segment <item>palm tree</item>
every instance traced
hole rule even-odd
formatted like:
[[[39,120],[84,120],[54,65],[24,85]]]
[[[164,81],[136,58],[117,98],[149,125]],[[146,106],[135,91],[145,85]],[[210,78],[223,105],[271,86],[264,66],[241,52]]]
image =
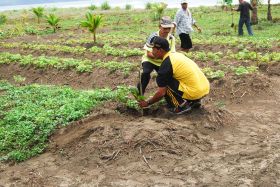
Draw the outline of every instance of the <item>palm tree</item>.
[[[81,21],[81,23],[80,23],[82,27],[84,27],[88,28],[88,30],[93,34],[94,44],[96,41],[96,32],[97,28],[101,25],[102,21],[102,16],[98,15],[94,15],[88,12],[86,15],[86,19],[85,21]]]
[[[38,7],[36,8],[32,8],[32,12],[37,16],[38,25],[40,22],[40,18],[44,17],[43,16],[44,8],[42,7]]]
[[[253,8],[253,10],[251,18],[251,23],[255,25],[256,24],[258,24],[258,16],[257,12],[258,12],[257,8],[258,4],[258,0],[251,0],[251,4]]]
[[[48,14],[50,15],[46,16],[47,21],[53,28],[53,32],[55,33],[58,28],[58,23],[60,20],[58,17],[53,14]]]
[[[272,21],[271,8],[270,0],[268,0],[268,6],[267,19],[268,21]]]

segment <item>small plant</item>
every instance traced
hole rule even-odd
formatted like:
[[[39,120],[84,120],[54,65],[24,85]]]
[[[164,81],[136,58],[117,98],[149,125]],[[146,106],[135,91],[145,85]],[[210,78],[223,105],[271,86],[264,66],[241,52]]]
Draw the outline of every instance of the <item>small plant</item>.
[[[258,71],[258,67],[254,66],[245,67],[243,66],[238,66],[240,67],[233,68],[233,70],[235,74],[235,75],[240,76],[246,74],[254,73],[254,72]]]
[[[97,9],[97,6],[92,4],[92,5],[88,7],[88,9],[93,11]]]
[[[42,7],[38,7],[36,8],[32,8],[32,12],[36,15],[38,24],[40,23],[40,19],[43,17],[44,13],[44,8]]]
[[[147,10],[151,10],[152,8],[152,3],[148,2],[145,4],[145,9]]]
[[[7,21],[7,17],[4,15],[0,15],[0,25],[2,25],[6,23]]]
[[[96,42],[96,31],[98,27],[99,27],[102,22],[102,16],[98,15],[92,15],[91,13],[87,13],[86,16],[86,20],[81,22],[82,23],[80,23],[82,27],[88,28],[88,29],[93,35],[94,42]]]
[[[54,34],[58,28],[58,23],[60,20],[57,16],[53,14],[48,14],[50,15],[46,16],[47,21],[51,26],[53,29]]]
[[[101,6],[102,11],[103,10],[107,10],[111,9],[110,5],[109,5],[108,1],[106,1],[102,3]]]
[[[219,79],[224,77],[225,75],[224,71],[220,70],[215,71],[211,68],[204,68],[203,71],[207,78],[210,79]]]
[[[126,4],[125,7],[126,10],[131,10],[132,6],[130,4]]]
[[[14,76],[13,77],[13,78],[15,82],[20,84],[21,83],[25,81],[26,79],[27,78],[20,76],[22,75],[16,75]]]
[[[167,4],[166,4],[162,2],[160,3],[155,3],[152,5],[152,9],[155,11],[154,16],[154,20],[160,20],[160,19],[163,15],[164,11],[167,7]]]

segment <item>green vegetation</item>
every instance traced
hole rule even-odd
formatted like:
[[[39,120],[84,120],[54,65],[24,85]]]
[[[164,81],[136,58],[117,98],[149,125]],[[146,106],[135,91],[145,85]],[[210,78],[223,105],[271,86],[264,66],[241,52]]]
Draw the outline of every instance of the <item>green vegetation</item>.
[[[108,2],[104,2],[103,7],[99,8],[93,5],[85,8],[59,9],[43,9],[39,15],[35,14],[38,20],[38,25],[34,25],[34,19],[27,10],[4,11],[0,17],[0,65],[5,68],[5,64],[17,64],[21,67],[34,67],[44,71],[54,68],[61,70],[68,69],[84,75],[92,73],[94,68],[106,68],[112,73],[117,71],[129,76],[134,79],[138,65],[144,52],[142,48],[148,36],[158,29],[158,20],[163,15],[173,17],[178,9],[167,9],[164,4],[146,3],[146,10],[125,11],[120,9],[113,9],[109,11],[103,11],[110,9]],[[72,121],[80,119],[90,113],[96,106],[106,101],[116,101],[132,108],[137,108],[137,102],[128,98],[131,94],[139,100],[143,99],[137,92],[137,88],[115,87],[108,89],[99,89],[87,91],[79,91],[66,87],[62,87],[38,85],[25,85],[28,81],[18,72],[10,77],[17,86],[1,81],[0,86],[0,159],[5,160],[12,160],[21,161],[29,158],[41,152],[45,149],[48,137],[54,132],[56,128],[67,124]],[[221,11],[221,7],[203,7],[191,8],[194,17],[204,32],[200,33],[193,32],[192,36],[194,47],[191,52],[184,54],[198,64],[209,79],[240,80],[244,79],[244,75],[257,73],[263,71],[257,67],[262,64],[279,63],[280,59],[280,26],[279,21],[280,9],[273,5],[273,15],[275,23],[266,20],[267,7],[259,7],[259,24],[253,27],[254,37],[237,37],[237,30],[230,27],[232,16],[231,11]],[[44,13],[45,15],[56,14],[51,19],[51,23],[39,21]],[[239,15],[235,12],[233,18],[236,26]],[[98,43],[95,35],[102,23],[102,30],[98,34]],[[93,34],[93,38],[83,30],[81,26],[87,29]],[[180,41],[178,36],[176,36],[178,50]],[[107,76],[104,72],[104,81],[113,81],[107,80]],[[216,105],[224,106],[223,100]],[[85,20],[84,15],[90,9],[92,13],[87,13]],[[60,32],[54,33],[59,26]],[[53,30],[49,29],[47,24],[51,25]],[[126,10],[131,9],[128,4]]]
[[[92,4],[92,5],[88,7],[88,9],[93,11],[97,9],[97,6]]]
[[[102,16],[98,15],[92,15],[91,13],[87,13],[86,16],[86,20],[81,22],[81,26],[87,28],[88,28],[89,31],[93,34],[94,42],[96,42],[96,32],[97,28],[101,25],[102,21]]]
[[[131,100],[126,96],[129,88],[121,87],[114,91],[108,89],[102,89],[87,91],[76,91],[68,87],[43,86],[37,85],[32,85],[20,87],[16,87],[4,82],[0,82],[0,89],[1,93],[0,98],[0,160],[8,160],[23,161],[43,151],[46,147],[48,138],[58,126],[65,125],[72,121],[77,120],[86,115],[95,107],[101,103],[110,100],[122,102],[132,107],[137,106],[136,102]]]
[[[126,4],[125,7],[126,10],[131,10],[132,8],[133,7],[129,4]]]
[[[58,28],[58,23],[60,20],[57,16],[53,14],[48,14],[50,15],[46,16],[46,19],[49,24],[50,24],[53,29],[54,34]]]
[[[7,21],[7,17],[4,15],[0,15],[0,25],[2,25],[6,23]]]
[[[44,8],[42,7],[38,7],[36,8],[32,8],[32,12],[36,15],[38,24],[40,23],[40,19],[43,17],[44,13]]]
[[[123,62],[110,61],[104,62],[99,60],[92,62],[94,61],[86,60],[81,60],[70,58],[47,57],[45,56],[34,57],[31,55],[26,55],[14,54],[3,52],[5,53],[0,53],[0,64],[3,64],[18,63],[21,65],[33,65],[39,68],[46,68],[51,67],[61,69],[68,69],[73,68],[77,70],[75,71],[82,72],[92,72],[93,67],[105,68],[114,71],[118,70],[122,71],[126,74],[127,74],[136,66],[132,64],[125,61]]]
[[[106,1],[102,3],[101,6],[102,11],[103,10],[107,10],[111,9],[110,5],[109,5],[108,1]]]
[[[152,10],[154,11],[154,15],[153,19],[156,20],[160,20],[160,19],[163,15],[164,14],[164,10],[167,8],[167,4],[166,4],[162,2],[160,3],[156,3],[152,4]]]

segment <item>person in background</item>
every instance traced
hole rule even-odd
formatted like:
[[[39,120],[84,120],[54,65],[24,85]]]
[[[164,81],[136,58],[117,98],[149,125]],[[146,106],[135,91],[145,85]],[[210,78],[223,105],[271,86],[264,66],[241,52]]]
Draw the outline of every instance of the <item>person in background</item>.
[[[164,60],[163,61],[158,71],[157,81],[158,89],[154,96],[146,101],[142,100],[138,101],[140,107],[144,108],[157,102],[165,97],[169,110],[175,114],[182,114],[187,112],[194,108],[200,107],[201,103],[201,99],[209,93],[210,89],[210,85],[208,80],[204,74],[195,62],[188,58],[183,54],[178,52],[172,53],[170,51],[169,44],[167,40],[160,37],[156,37],[153,42],[152,51],[153,54],[156,58]]]
[[[232,8],[234,9],[232,10],[239,11],[240,11],[240,17],[238,27],[238,32],[239,36],[242,36],[243,34],[243,27],[244,23],[245,23],[248,33],[251,37],[253,34],[253,33],[250,22],[250,11],[248,10],[253,10],[252,6],[247,2],[243,0],[239,0],[239,5],[237,9]]]
[[[176,27],[176,34],[179,35],[181,42],[181,50],[185,52],[188,52],[192,47],[192,41],[190,35],[193,31],[192,25],[193,26],[199,31],[197,32],[201,32],[201,29],[196,25],[196,21],[192,18],[192,15],[188,7],[188,3],[186,0],[182,0],[181,2],[181,6],[182,8],[178,10],[175,16],[174,22],[174,26],[173,33]]]
[[[151,46],[153,41],[155,37],[159,36],[166,39],[169,43],[171,47],[171,52],[175,52],[175,37],[171,34],[170,33],[172,27],[174,27],[171,18],[167,16],[163,16],[160,21],[159,27],[159,31],[152,33],[148,38],[145,45],[144,44],[145,53],[142,58],[142,65],[143,71],[141,75],[141,79],[142,93],[144,95],[147,86],[149,82],[151,77],[150,75],[153,70],[157,72],[162,62],[162,59],[157,58],[152,54],[152,50]],[[140,94],[140,81],[137,85],[137,87]]]

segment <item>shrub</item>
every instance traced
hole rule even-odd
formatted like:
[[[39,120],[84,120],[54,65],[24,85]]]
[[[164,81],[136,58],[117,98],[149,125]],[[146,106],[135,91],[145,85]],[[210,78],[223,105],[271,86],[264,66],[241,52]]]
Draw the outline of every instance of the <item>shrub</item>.
[[[92,4],[92,5],[88,7],[89,10],[93,10],[92,11],[97,9],[97,6]]]
[[[111,8],[108,2],[106,1],[102,3],[101,6],[102,11],[103,10],[107,10],[111,9]]]
[[[131,10],[132,6],[130,4],[126,4],[125,7],[126,10]]]
[[[5,24],[7,20],[7,17],[4,15],[0,15],[0,25]]]

